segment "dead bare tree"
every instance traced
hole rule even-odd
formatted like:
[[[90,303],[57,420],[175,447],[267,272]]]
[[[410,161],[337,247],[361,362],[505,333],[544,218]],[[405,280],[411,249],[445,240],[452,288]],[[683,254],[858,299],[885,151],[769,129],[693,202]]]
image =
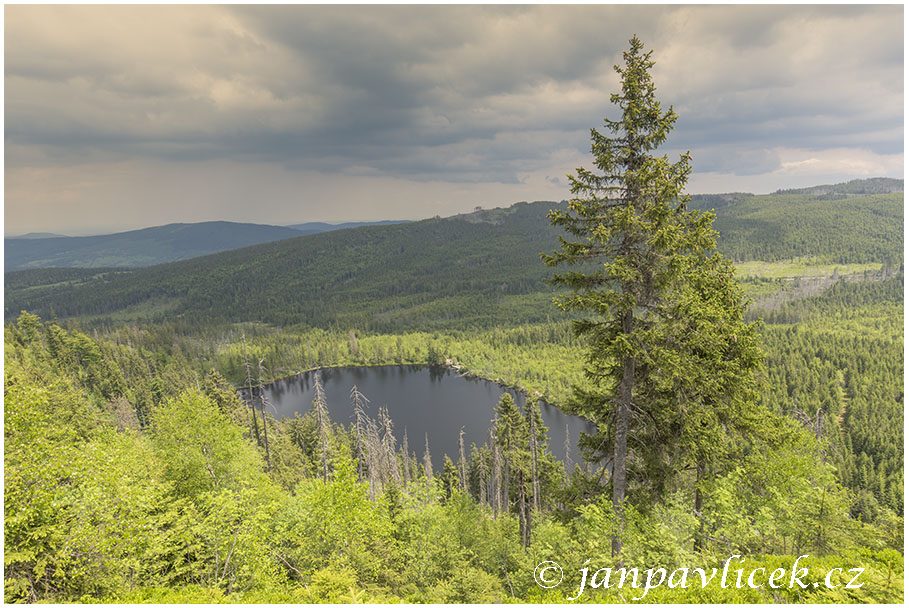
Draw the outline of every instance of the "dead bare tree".
[[[406,426],[405,428],[402,443],[401,454],[402,452],[403,478],[403,484],[405,488],[411,479],[410,462],[410,457],[407,433]]]
[[[430,486],[432,482],[433,473],[432,468],[432,462],[429,447],[428,436],[428,432],[425,436],[425,441],[424,464],[423,462],[425,476],[427,481],[427,485]]]
[[[318,371],[314,376],[314,384],[315,396],[313,403],[316,415],[319,436],[321,455],[321,464],[323,481],[328,481],[328,445],[329,439],[330,423],[325,396]]]
[[[368,478],[370,497],[375,498],[378,493],[385,475],[383,470],[384,460],[380,437],[378,427],[375,420],[367,417],[366,428],[366,450],[368,462]]]
[[[459,434],[459,472],[461,488],[462,492],[467,493],[467,464],[465,452],[464,437],[464,427],[461,427]]]
[[[262,409],[262,422],[264,434],[264,441],[266,453],[266,467],[269,471],[271,467],[270,456],[270,448],[268,438],[266,416],[266,410],[268,405],[266,396],[265,395],[263,379],[263,365],[264,359],[259,359],[258,364],[258,385],[259,397]]]
[[[353,405],[355,421],[355,446],[358,463],[357,467],[358,475],[358,481],[363,481],[365,476],[364,471],[366,464],[366,456],[364,447],[366,418],[365,409],[368,405],[369,401],[358,389],[355,384],[351,390],[350,397]]]
[[[566,474],[570,474],[572,470],[572,466],[570,447],[570,432],[569,427],[566,423],[565,441],[564,445],[565,453],[564,467]]]
[[[492,447],[492,472],[491,479],[493,499],[492,504],[494,513],[499,514],[502,510],[502,458],[498,443],[496,432],[497,418],[493,422],[493,426],[490,430],[490,443]]]
[[[247,345],[243,335],[244,358],[244,362],[246,374],[246,387],[249,397],[250,419],[250,432],[256,439],[257,444],[261,446],[261,441],[256,417],[254,409],[254,387],[251,376],[251,370],[249,361]]]
[[[489,463],[486,454],[481,450],[477,449],[475,444],[473,444],[471,457],[476,463],[476,470],[478,481],[478,499],[481,504],[489,504],[488,497],[488,486],[490,473]]]
[[[393,433],[393,424],[388,412],[387,408],[379,408],[379,422],[382,427],[383,432],[382,443],[384,462],[383,468],[386,474],[385,482],[391,482],[400,483],[401,479],[399,470],[397,464],[397,458],[395,449],[396,443]]]

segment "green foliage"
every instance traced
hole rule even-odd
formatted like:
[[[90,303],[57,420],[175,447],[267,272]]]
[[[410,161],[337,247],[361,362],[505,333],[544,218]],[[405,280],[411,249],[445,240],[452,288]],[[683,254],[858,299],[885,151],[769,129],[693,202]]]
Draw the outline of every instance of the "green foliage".
[[[367,485],[357,481],[355,464],[348,456],[340,455],[333,462],[333,472],[330,480],[325,482],[318,478],[305,480],[296,489],[294,497],[288,497],[276,517],[274,537],[281,545],[281,552],[289,565],[301,572],[313,572],[326,563],[352,569],[367,580],[375,580],[380,570],[380,556],[390,551],[393,540],[391,533],[392,528],[388,509],[382,498],[373,501],[369,498]]]
[[[165,477],[173,483],[178,496],[194,498],[207,492],[224,489],[231,490],[262,485],[266,479],[262,470],[264,465],[260,456],[244,439],[240,428],[199,392],[190,392],[170,400],[154,410],[152,421],[152,438],[158,452],[164,456]]]
[[[794,417],[822,438],[826,456],[837,468],[838,477],[845,487],[860,491],[853,512],[871,522],[883,507],[903,515],[903,337],[903,282],[901,278],[881,282],[839,283],[820,296],[765,313],[767,323],[764,335],[768,348],[767,367],[768,381],[764,399],[770,409]]]
[[[459,489],[454,464],[449,469],[450,494],[420,482],[388,486],[371,498],[367,484],[357,482],[351,435],[338,424],[330,428],[333,458],[329,482],[322,482],[312,458],[316,443],[312,420],[268,421],[274,467],[268,472],[239,400],[219,374],[206,372],[215,349],[199,338],[179,337],[157,328],[121,327],[96,337],[26,315],[5,330],[5,600],[24,601],[161,603],[448,602],[564,601],[578,589],[578,570],[586,559],[605,559],[615,520],[608,498],[553,490],[563,484],[561,474],[551,474],[542,491],[553,500],[532,516],[530,547],[523,548],[518,512],[497,512]],[[860,591],[815,589],[779,593],[731,588],[653,589],[646,598],[654,602],[897,601],[902,597],[902,555],[886,547],[902,547],[902,520],[878,502],[874,525],[849,518],[850,499],[838,485],[835,471],[817,464],[827,444],[781,416],[766,420],[776,444],[755,447],[736,467],[717,476],[704,491],[712,541],[697,554],[690,543],[701,523],[691,514],[691,483],[683,483],[660,503],[627,511],[626,557],[640,564],[720,565],[730,549],[749,551],[744,567],[791,566],[796,546],[811,552],[810,575],[837,567],[866,566],[866,584]],[[360,352],[382,345],[391,353],[426,354],[428,340],[449,357],[458,350],[488,352],[494,364],[540,350],[541,339],[572,349],[569,328],[525,328],[491,334],[481,341],[461,341],[455,336],[424,334],[397,337],[357,334]],[[528,433],[534,410],[519,411],[505,403],[500,416],[513,427],[509,448],[516,470],[529,465]],[[883,308],[879,317],[857,312],[837,320],[842,330],[861,332],[890,331],[893,309]],[[539,589],[532,576],[535,565],[548,558],[564,564],[567,580],[557,592]],[[798,311],[813,331],[825,328],[816,319],[848,306],[848,297],[833,291],[830,302],[819,300]],[[250,348],[291,344],[291,335],[263,333]],[[151,398],[147,426],[124,425],[127,412],[136,413]],[[106,398],[107,375],[122,378],[126,388],[111,402]],[[615,592],[586,592],[583,601],[623,601]],[[543,445],[543,465],[562,471]],[[499,357],[487,341],[497,341],[511,355]],[[881,300],[879,293],[866,301],[867,312]],[[346,347],[350,334],[338,332],[339,345]],[[829,306],[816,318],[813,306]],[[96,369],[88,374],[76,360]]]
[[[867,194],[843,195],[835,200],[821,194],[776,194],[751,197],[730,205],[717,215],[715,227],[721,234],[720,251],[736,260],[761,260],[769,262],[804,257],[832,263],[858,263],[870,261],[886,261],[897,266],[902,263],[903,233],[893,228],[902,223],[904,194],[900,192],[889,194]]]
[[[5,598],[32,601],[42,598],[60,598],[103,593],[149,580],[153,567],[144,559],[158,541],[157,530],[146,523],[166,506],[168,486],[162,478],[161,467],[147,443],[134,433],[118,433],[109,427],[93,428],[83,437],[53,416],[56,404],[80,399],[80,395],[26,383],[7,368],[5,403],[5,546]]]

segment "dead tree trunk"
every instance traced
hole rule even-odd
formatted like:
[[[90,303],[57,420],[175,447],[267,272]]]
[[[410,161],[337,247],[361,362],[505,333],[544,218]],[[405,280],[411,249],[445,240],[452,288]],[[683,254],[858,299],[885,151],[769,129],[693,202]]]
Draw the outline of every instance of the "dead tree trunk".
[[[488,485],[490,477],[490,467],[485,453],[478,451],[477,454],[477,467],[479,502],[482,504],[489,504],[488,495]]]
[[[410,457],[407,433],[406,426],[405,428],[402,443],[402,454],[403,476],[403,486],[406,487],[408,483],[410,483],[411,478],[410,463]]]
[[[431,486],[432,478],[433,477],[431,456],[429,448],[428,433],[425,436],[425,443],[424,462],[423,464],[424,468],[424,472],[427,482],[427,486]]]
[[[319,433],[320,449],[321,453],[320,457],[323,481],[327,482],[328,478],[328,448],[330,424],[325,396],[319,375],[317,372],[314,376],[314,381],[315,397],[313,402],[316,415]]]
[[[377,423],[373,420],[368,418],[366,426],[366,448],[368,463],[368,473],[369,493],[371,498],[375,498],[378,493],[384,477],[382,448]]]
[[[369,402],[367,398],[359,392],[355,384],[351,390],[350,397],[353,405],[355,420],[355,433],[356,449],[358,480],[362,482],[365,477],[366,456],[364,448],[365,434],[365,408]]]
[[[384,461],[384,468],[386,475],[385,481],[389,482],[400,483],[401,479],[400,472],[398,468],[396,452],[395,450],[396,444],[393,432],[393,424],[388,412],[387,408],[380,408],[379,413],[380,424],[382,425],[383,435],[382,442]]]
[[[461,488],[462,492],[467,493],[467,466],[464,442],[464,429],[462,426],[459,433],[459,472]]]
[[[244,362],[247,382],[246,385],[249,397],[250,417],[250,433],[255,437],[257,444],[261,446],[261,440],[259,432],[257,420],[254,409],[255,388],[252,382],[251,373],[246,342],[245,335],[243,339],[244,353]]]
[[[266,453],[266,464],[267,470],[270,470],[270,448],[268,439],[266,415],[267,403],[267,399],[265,395],[262,372],[262,365],[264,360],[260,359],[258,363],[258,383],[259,397],[262,408],[262,422],[264,437],[264,441]]]
[[[566,474],[570,475],[572,471],[572,463],[570,453],[570,432],[569,425],[566,424],[566,429],[564,447],[565,452],[564,469]]]
[[[493,507],[494,513],[499,514],[502,510],[502,459],[500,450],[497,442],[493,442],[493,465],[492,478],[493,500]]]

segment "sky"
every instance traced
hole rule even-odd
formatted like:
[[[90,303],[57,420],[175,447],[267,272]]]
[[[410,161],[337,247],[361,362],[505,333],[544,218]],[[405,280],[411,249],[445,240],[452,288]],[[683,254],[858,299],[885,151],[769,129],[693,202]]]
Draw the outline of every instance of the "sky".
[[[904,177],[903,6],[660,6],[656,5],[420,6],[9,6],[5,7],[4,233],[96,234],[176,222],[224,220],[284,225],[309,221],[361,221],[422,218],[538,200],[569,199],[567,174],[590,165],[590,130],[619,115],[609,96],[620,88],[614,67],[635,33],[653,53],[653,77],[661,103],[679,113],[675,129],[661,151],[674,158],[689,149],[694,160],[688,193],[760,192],[881,176]]]

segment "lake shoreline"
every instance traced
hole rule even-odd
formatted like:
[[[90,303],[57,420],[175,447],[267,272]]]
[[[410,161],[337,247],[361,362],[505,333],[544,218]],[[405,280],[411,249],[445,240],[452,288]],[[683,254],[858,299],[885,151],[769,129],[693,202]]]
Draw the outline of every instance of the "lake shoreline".
[[[270,384],[276,382],[288,380],[304,374],[327,369],[359,368],[398,367],[409,367],[418,368],[435,367],[445,369],[459,373],[459,377],[471,380],[483,380],[520,393],[529,400],[541,401],[562,409],[562,405],[554,399],[547,399],[545,395],[537,391],[531,391],[519,385],[511,384],[499,377],[487,377],[466,368],[449,357],[444,364],[422,363],[386,363],[344,364],[324,365],[307,368],[292,374],[284,375],[266,380],[263,384]],[[238,387],[237,392],[243,391],[247,387]]]
[[[287,419],[312,411],[316,378],[320,376],[324,400],[330,420],[347,425],[351,416],[350,394],[352,386],[356,386],[375,414],[384,410],[392,421],[398,441],[403,441],[401,430],[416,442],[425,439],[434,448],[430,451],[435,466],[442,466],[441,456],[458,453],[458,429],[463,429],[465,445],[482,445],[488,441],[488,434],[503,394],[510,394],[519,409],[526,411],[539,410],[548,438],[547,447],[557,460],[566,461],[560,454],[570,446],[569,460],[576,462],[581,456],[577,444],[580,434],[594,432],[595,425],[583,417],[571,414],[533,394],[470,372],[450,359],[445,366],[425,363],[315,366],[293,375],[282,374],[281,379],[262,385],[263,397],[270,413],[277,419]],[[244,388],[237,392],[249,403],[249,391]],[[260,411],[259,390],[254,390],[256,409]]]

